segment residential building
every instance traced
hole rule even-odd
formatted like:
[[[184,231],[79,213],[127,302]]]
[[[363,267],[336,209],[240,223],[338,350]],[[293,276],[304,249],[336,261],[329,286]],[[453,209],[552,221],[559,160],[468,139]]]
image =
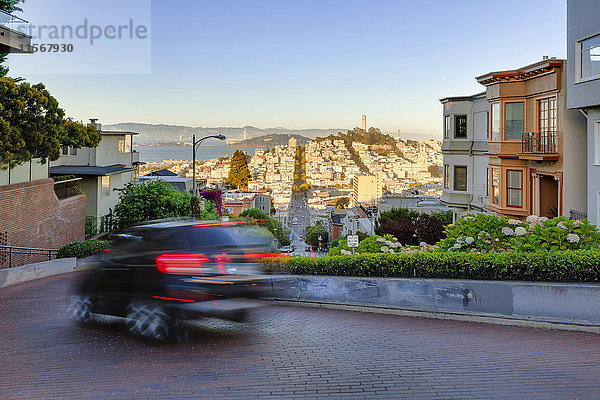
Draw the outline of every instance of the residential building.
[[[467,213],[473,211],[486,211],[488,203],[488,176],[488,158],[485,154],[488,149],[488,103],[485,92],[471,96],[447,97],[440,100],[443,106],[443,142],[442,146],[443,160],[443,189],[441,202],[451,207],[459,214]]]
[[[294,137],[290,137],[288,141],[288,148],[291,149],[295,149],[297,146],[297,139]]]
[[[362,203],[373,203],[378,201],[382,197],[383,193],[382,180],[380,175],[376,176],[370,175],[356,175],[352,180],[352,188],[353,188],[351,200],[351,205],[354,207]]]
[[[150,174],[139,177],[139,181],[142,182],[153,180],[161,180],[165,182],[171,186],[175,189],[182,193],[193,193],[193,178],[183,177],[178,176],[160,175],[155,175]]]
[[[489,159],[489,211],[515,218],[523,218],[531,214],[550,217],[568,214],[570,210],[585,210],[587,206],[586,125],[585,117],[577,110],[567,110],[567,80],[566,61],[546,58],[541,61],[518,69],[487,73],[476,78],[486,89],[486,97],[489,103],[489,130],[487,155]],[[465,184],[459,179],[459,184]]]
[[[51,176],[66,175],[73,175],[82,179],[76,184],[86,195],[86,207],[85,211],[86,217],[94,217],[99,226],[119,201],[119,194],[128,183],[136,181],[139,162],[139,154],[133,150],[133,137],[139,133],[126,131],[106,131],[101,129],[101,125],[92,118],[92,122],[100,133],[102,138],[97,148],[82,148],[78,149],[63,147],[61,157],[50,165],[50,172]]]
[[[583,168],[587,169],[587,211],[582,203],[567,209],[573,218],[587,217],[593,224],[600,225],[600,21],[598,17],[600,13],[600,3],[596,0],[567,0],[567,105],[569,109],[579,110],[587,120],[586,127],[586,138],[580,139],[587,143],[587,166]]]
[[[15,53],[33,53],[31,42],[32,37],[19,30],[19,27],[23,28],[28,22],[20,18],[2,11],[0,11],[0,54]]]
[[[341,220],[342,227],[340,236],[344,237],[348,235],[353,235],[360,231],[369,235],[373,234],[374,230],[373,221],[369,218],[365,210],[359,207],[355,208],[349,208],[344,211],[346,211],[345,216],[342,217]]]
[[[270,215],[271,207],[271,196],[267,193],[232,192],[223,193],[223,209],[230,214],[237,217],[244,211],[251,208],[256,208],[264,212],[265,214]]]

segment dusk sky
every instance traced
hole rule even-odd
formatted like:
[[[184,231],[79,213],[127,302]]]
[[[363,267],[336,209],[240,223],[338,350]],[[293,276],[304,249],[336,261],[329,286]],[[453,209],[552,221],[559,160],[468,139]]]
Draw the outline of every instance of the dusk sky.
[[[253,125],[257,127],[318,128],[350,128],[360,125],[361,114],[367,114],[369,124],[388,132],[415,132],[441,136],[441,106],[438,99],[448,96],[473,94],[484,90],[473,77],[492,71],[521,67],[539,60],[545,55],[562,58],[566,56],[565,21],[566,9],[565,0],[455,0],[410,1],[406,0],[326,0],[278,1],[239,0],[197,1],[151,1],[151,73],[123,74],[116,67],[113,74],[95,74],[25,73],[17,68],[11,68],[10,76],[22,76],[32,83],[44,82],[69,115],[81,121],[95,116],[105,123],[130,122],[160,123],[208,127]],[[19,16],[31,21],[53,3],[47,0],[27,0]],[[86,18],[95,13],[81,5],[77,13]],[[119,8],[110,8],[110,13],[119,14]],[[19,55],[31,58],[38,55]]]

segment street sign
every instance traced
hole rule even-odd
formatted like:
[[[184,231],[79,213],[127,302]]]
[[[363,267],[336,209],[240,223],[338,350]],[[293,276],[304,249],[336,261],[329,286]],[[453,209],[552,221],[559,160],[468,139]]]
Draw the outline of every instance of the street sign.
[[[348,236],[347,237],[347,243],[348,247],[354,248],[358,247],[359,243],[359,237],[356,235],[350,235]]]

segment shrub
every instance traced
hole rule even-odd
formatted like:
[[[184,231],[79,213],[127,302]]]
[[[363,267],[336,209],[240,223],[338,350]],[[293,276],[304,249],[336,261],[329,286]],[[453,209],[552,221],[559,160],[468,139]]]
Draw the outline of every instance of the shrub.
[[[477,279],[500,280],[553,281],[598,281],[600,277],[600,252],[593,250],[546,251],[528,252],[511,251],[499,253],[427,252],[420,252],[397,254],[368,254],[332,256],[317,258],[294,257],[285,261],[266,264],[267,271],[275,273],[284,273],[319,275],[398,277]]]
[[[56,258],[85,257],[91,255],[100,253],[104,251],[105,249],[110,247],[111,243],[110,241],[92,240],[86,240],[82,242],[74,242],[67,245],[63,246],[59,249],[57,253]]]
[[[441,240],[439,244],[442,250],[491,252],[504,251],[512,249],[521,251],[550,250],[582,250],[597,249],[600,244],[600,235],[588,221],[582,220],[572,221],[562,217],[550,219],[543,217],[529,216],[525,222],[486,214],[479,214],[475,215],[468,215],[454,224],[446,227],[446,239]]]
[[[387,234],[395,236],[401,243],[406,244],[416,244],[416,238],[415,236],[416,232],[416,228],[414,222],[410,220],[406,219],[400,220],[393,220],[384,222],[378,227],[377,231],[379,235],[385,235]]]
[[[420,240],[432,245],[435,244],[443,238],[445,237],[444,232],[444,226],[441,220],[434,216],[431,216],[427,214],[422,214],[415,225],[415,231],[416,235],[420,238]]]

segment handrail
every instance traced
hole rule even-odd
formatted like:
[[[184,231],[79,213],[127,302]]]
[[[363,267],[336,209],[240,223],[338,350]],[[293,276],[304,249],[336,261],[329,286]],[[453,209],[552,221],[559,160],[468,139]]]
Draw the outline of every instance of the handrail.
[[[4,14],[6,16],[11,18],[9,19],[18,20],[25,23],[29,23],[30,22],[26,20],[14,15],[1,10],[0,9],[0,14]]]
[[[0,245],[0,255],[8,253],[8,266],[3,267],[4,261],[3,257],[0,257],[0,269],[8,268],[12,268],[13,260],[13,255],[24,254],[29,256],[36,255],[47,255],[49,260],[51,260],[54,252],[55,254],[59,250],[55,249],[33,248],[16,246]]]
[[[541,131],[522,132],[522,153],[539,154],[544,154],[557,153],[557,132],[550,130],[545,130]]]

